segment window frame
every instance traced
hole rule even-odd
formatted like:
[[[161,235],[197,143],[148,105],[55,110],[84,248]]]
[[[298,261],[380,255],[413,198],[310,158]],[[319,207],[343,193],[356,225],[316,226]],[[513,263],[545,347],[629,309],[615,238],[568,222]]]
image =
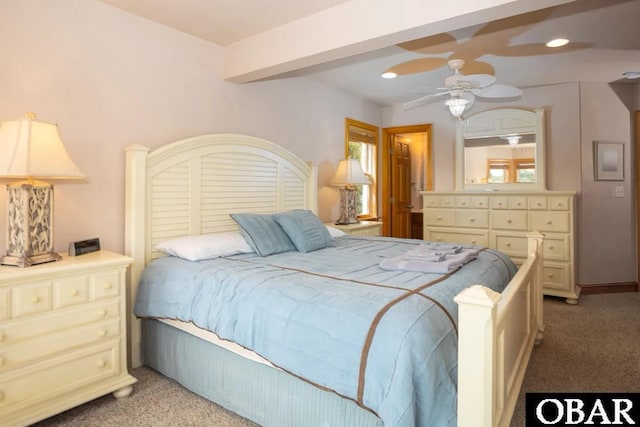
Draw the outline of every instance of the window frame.
[[[350,152],[349,147],[351,141],[359,143],[369,144],[373,146],[373,152],[371,157],[373,172],[364,167],[365,174],[370,177],[371,183],[369,186],[369,193],[368,214],[360,214],[356,217],[360,220],[376,220],[379,218],[378,213],[378,205],[377,201],[379,166],[379,128],[373,125],[349,118],[345,118],[345,142],[344,146],[345,158],[350,158]],[[352,127],[358,128],[372,134],[371,143],[364,138],[360,140],[353,140],[351,130]],[[356,186],[361,190],[364,186]]]

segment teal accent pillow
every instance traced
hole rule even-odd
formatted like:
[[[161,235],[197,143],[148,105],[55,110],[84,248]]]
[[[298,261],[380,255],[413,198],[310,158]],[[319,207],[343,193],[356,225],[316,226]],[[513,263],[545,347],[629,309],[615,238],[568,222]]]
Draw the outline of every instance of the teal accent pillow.
[[[293,243],[298,251],[305,253],[336,245],[327,228],[313,212],[309,210],[298,209],[281,213],[275,214],[275,219]]]
[[[295,251],[296,247],[279,224],[275,220],[275,214],[264,214],[239,213],[230,215],[238,225],[245,239],[249,245],[255,252],[261,256],[265,256],[290,251]]]

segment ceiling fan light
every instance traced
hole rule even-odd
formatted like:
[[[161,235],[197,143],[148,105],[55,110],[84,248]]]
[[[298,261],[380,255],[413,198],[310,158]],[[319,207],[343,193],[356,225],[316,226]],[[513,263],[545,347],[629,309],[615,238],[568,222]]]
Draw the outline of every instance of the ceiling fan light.
[[[384,72],[381,76],[382,78],[389,79],[395,78],[397,77],[397,73],[393,72]]]
[[[460,118],[465,109],[466,105],[471,101],[461,98],[451,98],[447,100],[446,99],[445,103],[449,108],[450,113],[456,118]]]
[[[562,38],[558,38],[550,41],[546,43],[546,46],[552,48],[561,47],[566,45],[570,42],[568,41],[570,40]]]
[[[511,147],[515,147],[519,142],[519,140],[523,137],[520,135],[508,135],[501,138],[506,139]]]

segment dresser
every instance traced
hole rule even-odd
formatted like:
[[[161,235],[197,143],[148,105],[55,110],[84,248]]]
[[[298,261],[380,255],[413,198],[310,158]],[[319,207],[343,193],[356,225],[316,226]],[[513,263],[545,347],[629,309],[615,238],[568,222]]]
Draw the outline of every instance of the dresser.
[[[136,380],[128,373],[126,350],[126,311],[125,272],[132,259],[105,250],[75,257],[64,256],[60,261],[23,268],[8,266],[0,266],[0,426],[19,426],[30,424],[109,393],[117,397],[128,397]]]
[[[326,223],[325,225],[336,228],[343,231],[347,234],[357,236],[380,236],[381,232],[382,222],[378,221],[361,221],[355,224],[351,224],[337,225],[333,223]]]
[[[510,256],[517,265],[521,264],[527,256],[527,243],[526,234],[530,231],[536,230],[544,233],[544,294],[562,297],[570,304],[577,304],[580,289],[575,284],[575,192],[545,191],[543,192],[450,192],[423,192],[424,240],[474,244],[497,249]]]

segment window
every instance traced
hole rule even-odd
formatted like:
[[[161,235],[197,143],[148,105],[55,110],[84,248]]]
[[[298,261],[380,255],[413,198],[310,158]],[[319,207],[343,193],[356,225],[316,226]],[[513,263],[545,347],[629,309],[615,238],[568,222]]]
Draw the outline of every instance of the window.
[[[510,160],[488,159],[488,183],[505,183],[510,182],[510,174],[511,164]]]
[[[371,185],[365,185],[357,186],[357,200],[358,218],[377,218],[377,207],[376,196],[377,188],[376,184],[377,176],[377,154],[378,128],[371,125],[346,118],[346,157],[349,158],[359,159],[364,172],[371,180]]]
[[[516,182],[521,183],[536,183],[535,168],[535,163],[534,159],[516,159],[514,160],[516,172]]]

